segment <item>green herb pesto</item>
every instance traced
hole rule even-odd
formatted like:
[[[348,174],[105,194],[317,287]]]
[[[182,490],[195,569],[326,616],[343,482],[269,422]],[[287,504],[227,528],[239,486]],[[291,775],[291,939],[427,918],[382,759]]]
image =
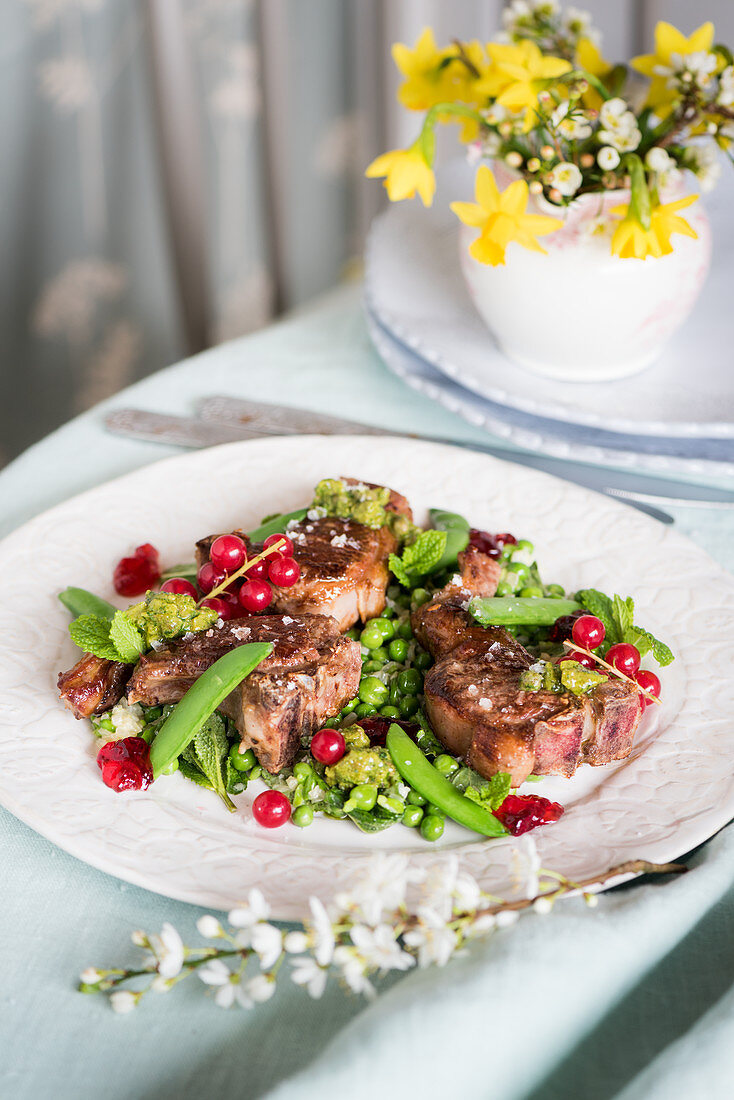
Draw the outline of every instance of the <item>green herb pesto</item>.
[[[369,784],[382,788],[388,788],[400,778],[387,750],[383,748],[356,747],[349,750],[336,764],[325,767],[325,777],[328,784],[343,789],[348,789],[361,784]]]
[[[368,748],[370,744],[369,738],[360,726],[355,724],[355,725],[341,729],[342,736],[348,749],[357,748]]]
[[[419,530],[405,517],[386,509],[390,499],[390,489],[381,486],[371,487],[363,485],[348,485],[339,479],[322,479],[315,488],[313,501],[311,507],[324,510],[324,514],[352,520],[375,530],[386,525],[400,542],[411,541]]]
[[[529,669],[522,673],[520,680],[520,691],[547,691],[560,694],[566,691],[578,696],[587,694],[595,687],[608,679],[607,674],[586,669],[578,661],[564,660],[558,665],[547,662],[538,662]]]
[[[198,606],[192,597],[186,594],[148,592],[143,601],[128,608],[125,614],[142,634],[147,650],[156,642],[174,639],[187,633],[205,630],[216,622],[218,617],[214,610]]]

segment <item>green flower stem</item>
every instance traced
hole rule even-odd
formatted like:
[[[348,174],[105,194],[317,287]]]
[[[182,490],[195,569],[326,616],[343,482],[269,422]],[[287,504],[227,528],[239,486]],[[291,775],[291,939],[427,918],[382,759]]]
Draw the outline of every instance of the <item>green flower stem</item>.
[[[598,94],[606,101],[613,97],[600,79],[583,69],[575,69],[558,78],[554,78],[554,82],[558,80],[569,83],[580,80],[584,80],[599,93]]]

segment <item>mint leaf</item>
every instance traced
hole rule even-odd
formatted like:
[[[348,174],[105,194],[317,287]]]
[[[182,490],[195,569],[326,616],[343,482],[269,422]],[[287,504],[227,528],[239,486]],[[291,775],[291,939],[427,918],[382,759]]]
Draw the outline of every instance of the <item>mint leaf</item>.
[[[510,792],[511,784],[511,776],[506,773],[498,773],[490,779],[485,779],[467,765],[457,771],[451,778],[452,784],[466,797],[491,811],[499,807]]]
[[[389,554],[389,565],[390,569],[402,585],[407,588],[411,588],[411,579],[400,557],[393,553]]]
[[[411,588],[416,586],[421,578],[432,571],[441,561],[446,547],[447,533],[443,531],[430,529],[421,533],[413,544],[405,547],[401,557],[391,553],[389,560],[390,569],[404,587]]]
[[[447,536],[446,531],[432,530],[426,530],[419,536],[415,542],[405,548],[402,558],[404,564],[410,573],[424,575],[430,572],[440,561],[446,548]]]
[[[72,641],[84,651],[104,659],[115,661],[120,661],[120,656],[114,644],[110,638],[110,621],[95,615],[81,615],[70,624],[69,631]]]
[[[626,640],[626,636],[632,628],[634,612],[634,601],[630,596],[624,601],[620,596],[615,594],[613,599],[614,615],[620,636],[622,640]]]
[[[109,636],[112,643],[120,655],[120,660],[129,663],[135,663],[144,651],[143,639],[139,631],[123,611],[118,610],[113,617],[109,629]]]
[[[580,590],[576,595],[577,601],[587,610],[598,617],[604,624],[606,633],[602,653],[606,654],[611,645],[623,642],[635,645],[643,657],[651,651],[655,660],[662,666],[669,665],[675,658],[669,647],[649,632],[633,624],[634,600],[630,597],[624,599],[617,595],[612,599],[595,589]]]
[[[228,756],[229,746],[224,719],[215,711],[206,721],[190,743],[185,753],[185,758],[199,769],[210,785],[232,813],[236,809],[228,795],[224,767]]]
[[[670,648],[649,632],[633,625],[625,640],[636,646],[640,652],[642,656],[651,651],[654,658],[659,665],[664,667],[670,664],[675,658]]]

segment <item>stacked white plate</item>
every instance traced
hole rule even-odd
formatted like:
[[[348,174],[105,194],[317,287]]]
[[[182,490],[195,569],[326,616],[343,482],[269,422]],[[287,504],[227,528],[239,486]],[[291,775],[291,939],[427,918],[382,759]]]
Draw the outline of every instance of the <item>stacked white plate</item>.
[[[732,181],[724,175],[718,191],[706,198],[715,238],[712,271],[693,314],[657,362],[637,376],[613,382],[569,383],[543,378],[511,362],[503,355],[472,304],[460,271],[455,217],[448,208],[449,200],[471,197],[473,172],[458,161],[441,172],[436,202],[428,211],[416,202],[393,205],[374,222],[368,242],[366,272],[366,307],[371,338],[388,367],[413,387],[478,426],[516,446],[583,461],[691,474],[717,473],[734,475],[734,296],[734,216],[730,204]],[[573,324],[572,302],[569,307],[569,324]],[[532,323],[532,302],[527,322]]]

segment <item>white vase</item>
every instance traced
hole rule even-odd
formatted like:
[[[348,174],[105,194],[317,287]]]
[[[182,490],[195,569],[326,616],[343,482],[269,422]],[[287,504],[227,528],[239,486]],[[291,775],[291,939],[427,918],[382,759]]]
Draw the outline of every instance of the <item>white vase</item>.
[[[674,332],[686,320],[703,286],[710,262],[711,236],[707,215],[700,200],[680,212],[698,235],[696,239],[677,234],[672,239],[673,253],[659,258],[623,259],[611,255],[610,246],[614,220],[608,215],[611,207],[629,202],[628,192],[583,196],[570,206],[561,229],[539,240],[548,255],[532,252],[513,242],[508,246],[504,266],[481,265],[467,250],[477,231],[461,225],[459,234],[462,271],[475,306],[508,357],[534,372],[562,380],[591,382],[616,379],[636,373],[654,361]],[[532,201],[527,211],[555,215],[558,209],[543,200]],[[512,180],[494,166],[500,188]],[[665,202],[683,196],[683,188],[662,197]]]

